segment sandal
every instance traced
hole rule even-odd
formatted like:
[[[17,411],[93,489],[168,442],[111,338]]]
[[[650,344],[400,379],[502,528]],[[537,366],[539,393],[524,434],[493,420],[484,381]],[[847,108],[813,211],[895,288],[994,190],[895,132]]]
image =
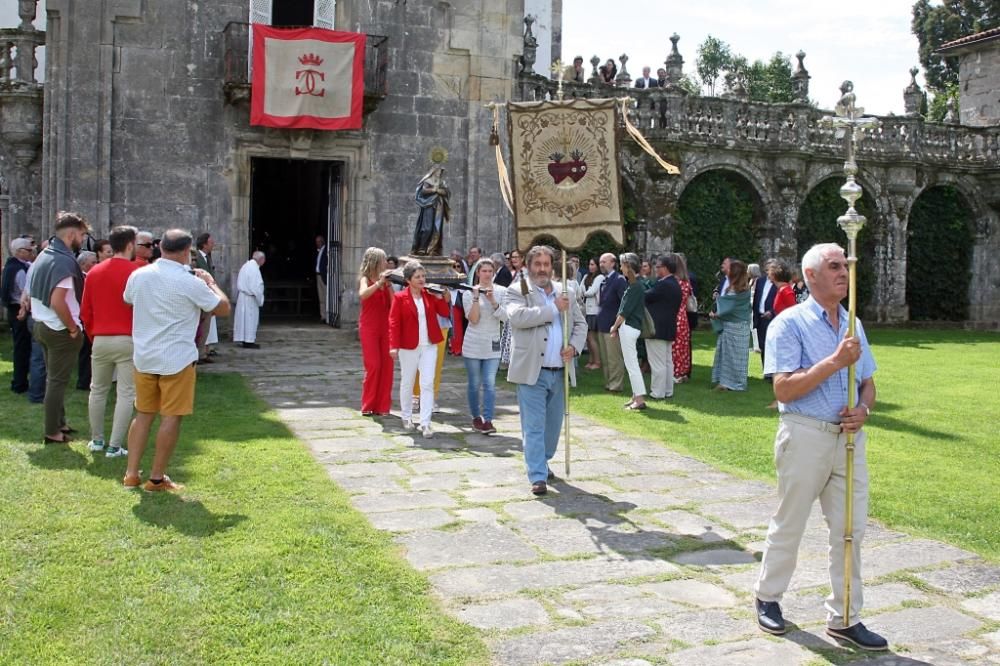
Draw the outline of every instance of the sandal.
[[[647,405],[645,402],[641,403],[636,403],[632,402],[624,408],[631,411],[639,411],[647,409]]]
[[[43,438],[43,443],[48,443],[67,444],[72,441],[72,438],[64,435],[64,439],[58,439],[49,437],[46,434]]]

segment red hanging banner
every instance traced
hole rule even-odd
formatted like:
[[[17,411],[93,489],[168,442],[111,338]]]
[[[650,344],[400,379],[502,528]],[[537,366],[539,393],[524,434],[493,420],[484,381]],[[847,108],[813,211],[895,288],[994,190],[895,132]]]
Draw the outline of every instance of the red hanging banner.
[[[364,59],[366,35],[318,28],[284,29],[253,23],[252,80],[250,124],[283,128],[308,128],[326,130],[361,129],[364,85]]]

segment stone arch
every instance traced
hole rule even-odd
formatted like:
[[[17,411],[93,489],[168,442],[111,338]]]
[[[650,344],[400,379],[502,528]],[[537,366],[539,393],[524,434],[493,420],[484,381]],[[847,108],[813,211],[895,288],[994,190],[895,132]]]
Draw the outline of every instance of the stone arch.
[[[974,249],[976,242],[976,214],[970,198],[955,183],[944,182],[925,187],[912,203],[907,221],[906,247],[907,255],[905,294],[911,320],[965,321],[969,317]]]
[[[673,233],[673,248],[685,254],[689,267],[699,277],[698,298],[708,298],[714,286],[710,277],[717,271],[719,262],[723,256],[735,256],[750,262],[759,261],[762,255],[761,246],[762,233],[766,223],[766,204],[759,187],[742,172],[727,165],[721,165],[713,169],[700,169],[688,176],[678,196]]]
[[[763,209],[771,208],[772,198],[769,190],[766,186],[768,179],[767,174],[751,162],[740,161],[724,162],[713,161],[700,163],[696,158],[690,166],[686,165],[682,167],[680,178],[676,181],[675,190],[678,201],[689,184],[703,174],[713,171],[728,171],[736,173],[744,179],[751,185]]]
[[[810,179],[811,185],[803,198],[798,214],[795,227],[797,254],[800,258],[809,247],[818,242],[837,242],[847,250],[846,236],[837,224],[837,218],[847,210],[847,204],[839,195],[839,190],[844,181],[842,170],[829,170],[825,179]],[[856,207],[859,213],[867,217],[869,221],[858,236],[858,308],[863,312],[874,299],[878,274],[876,262],[876,251],[878,240],[883,235],[883,218],[879,215],[877,206],[878,196],[862,183],[863,193]]]

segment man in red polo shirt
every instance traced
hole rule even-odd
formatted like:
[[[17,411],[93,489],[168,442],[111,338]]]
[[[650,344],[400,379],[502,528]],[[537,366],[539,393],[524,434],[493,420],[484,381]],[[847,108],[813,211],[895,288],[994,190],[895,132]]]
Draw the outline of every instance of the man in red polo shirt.
[[[81,318],[86,333],[92,342],[92,375],[89,402],[89,416],[91,435],[88,449],[93,452],[105,451],[104,425],[106,404],[114,373],[117,368],[117,393],[110,441],[105,453],[106,457],[127,456],[127,450],[123,446],[130,424],[135,396],[132,331],[132,306],[124,302],[123,295],[128,277],[141,266],[132,260],[135,253],[137,230],[130,226],[118,226],[111,230],[109,241],[114,254],[112,258],[97,265],[88,272],[81,307]]]

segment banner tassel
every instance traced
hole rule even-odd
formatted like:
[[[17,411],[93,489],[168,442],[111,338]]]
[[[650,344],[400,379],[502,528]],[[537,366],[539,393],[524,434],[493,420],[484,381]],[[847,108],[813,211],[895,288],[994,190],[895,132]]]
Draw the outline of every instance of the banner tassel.
[[[621,112],[625,129],[635,142],[648,154],[655,159],[666,172],[677,176],[680,172],[678,168],[663,159],[635,126],[630,121],[627,110],[627,105],[635,102],[630,98],[626,97],[619,100],[621,104]]]
[[[500,116],[499,105],[492,103],[487,105],[493,112],[493,125],[491,129],[490,140],[490,144],[495,148],[495,152],[500,190],[504,202],[511,214],[515,214],[512,206],[513,198],[512,188],[507,168],[503,158],[499,135],[499,126]]]

